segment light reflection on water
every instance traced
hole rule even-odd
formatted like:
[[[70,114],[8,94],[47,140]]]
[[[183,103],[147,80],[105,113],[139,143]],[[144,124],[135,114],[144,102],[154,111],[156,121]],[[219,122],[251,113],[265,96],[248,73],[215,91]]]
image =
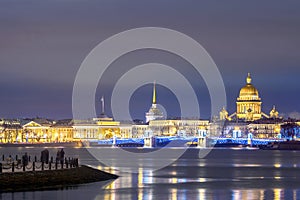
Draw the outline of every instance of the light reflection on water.
[[[136,174],[127,173],[119,171],[117,167],[107,167],[103,166],[88,156],[88,154],[79,149],[64,149],[68,154],[77,155],[81,158],[81,163],[86,163],[100,169],[111,173],[121,175],[116,181],[102,183],[101,182],[82,185],[62,190],[28,192],[6,193],[0,195],[0,199],[73,199],[103,199],[107,200],[134,199],[142,200],[167,199],[181,200],[188,199],[230,199],[234,200],[247,199],[300,199],[300,187],[299,172],[300,156],[298,152],[286,151],[281,152],[277,151],[225,150],[227,149],[215,150],[204,159],[200,159],[195,156],[198,152],[190,151],[180,159],[169,166],[154,172],[150,170],[149,166],[146,168],[139,168]],[[36,149],[25,149],[31,153],[40,151]],[[56,148],[51,151],[56,153]],[[13,154],[7,149],[7,153]]]
[[[124,177],[112,182],[109,186],[104,189],[104,194],[102,193],[97,196],[96,199],[115,200],[126,198],[127,199],[133,199],[144,200],[161,198],[163,197],[167,199],[175,200],[180,199],[180,200],[191,199],[216,199],[213,197],[217,197],[217,199],[230,199],[234,200],[249,199],[262,199],[272,199],[276,200],[285,199],[290,199],[297,200],[299,196],[300,191],[295,189],[291,190],[286,190],[285,194],[285,190],[280,188],[268,189],[238,189],[226,190],[222,189],[198,188],[198,189],[186,187],[186,188],[177,187],[176,184],[181,183],[185,183],[197,181],[196,179],[192,180],[194,181],[182,179],[172,178],[166,180],[154,178],[150,179],[143,177],[142,171],[137,175],[138,179],[136,180],[134,177],[125,177],[126,181],[122,182]],[[147,184],[165,184],[169,185],[167,191],[163,193],[158,193],[162,191],[156,188],[151,188],[147,187]],[[135,188],[137,185],[136,195],[132,191],[127,194],[122,191],[127,188]],[[199,178],[198,181],[201,182],[201,179],[204,183],[207,180],[204,178]],[[153,191],[159,192],[153,195]],[[167,186],[162,186],[162,190]],[[134,181],[138,182],[136,183]]]

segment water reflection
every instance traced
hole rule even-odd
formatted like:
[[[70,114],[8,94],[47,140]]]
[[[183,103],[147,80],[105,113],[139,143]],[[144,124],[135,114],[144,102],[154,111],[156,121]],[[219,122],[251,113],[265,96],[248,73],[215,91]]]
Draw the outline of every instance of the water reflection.
[[[169,195],[168,199],[173,200],[177,200],[177,192],[178,192],[176,188],[173,188],[169,190]]]
[[[198,189],[198,196],[199,198],[197,199],[207,199],[206,196],[207,198],[206,194],[206,190],[204,189]]]
[[[273,189],[274,193],[274,200],[278,200],[283,199],[284,193],[283,195],[283,190],[281,189],[275,188],[277,189]]]
[[[28,192],[10,193],[0,193],[0,199],[61,199],[101,199],[109,200],[132,199],[144,200],[165,199],[174,199],[178,200],[185,199],[229,199],[233,200],[242,199],[256,199],[260,200],[267,199],[300,199],[300,182],[299,178],[300,166],[300,156],[298,152],[284,151],[280,152],[268,151],[258,151],[218,150],[213,151],[209,156],[204,159],[195,158],[194,154],[189,154],[167,167],[154,172],[148,169],[152,166],[138,168],[137,173],[133,174],[118,171],[114,168],[99,166],[99,162],[95,162],[79,149],[68,149],[65,151],[72,155],[77,155],[82,158],[81,162],[85,161],[101,170],[121,176],[114,181],[105,183],[93,183],[79,186],[75,188],[61,190]],[[40,153],[40,150],[26,149],[32,153]]]
[[[293,190],[293,200],[297,200],[297,190]]]
[[[113,200],[126,199],[150,200],[155,199],[162,198],[174,200],[183,199],[215,199],[215,197],[223,199],[241,200],[254,199],[262,200],[265,199],[273,199],[277,200],[284,199],[291,199],[296,200],[299,196],[299,190],[289,190],[281,188],[267,189],[258,189],[254,187],[253,189],[242,189],[226,190],[227,186],[214,188],[214,184],[217,185],[219,180],[215,180],[212,178],[178,178],[178,171],[170,171],[165,175],[169,177],[163,177],[157,176],[151,172],[142,170],[144,168],[140,168],[137,174],[122,174],[120,178],[108,185],[103,190],[96,198],[97,199]],[[204,185],[201,188],[201,184],[211,184],[211,182],[213,187],[207,187]],[[272,178],[278,178],[277,176]]]
[[[259,191],[260,195],[259,193],[259,198],[260,200],[264,200],[265,199],[264,190],[261,190]]]
[[[205,188],[192,189],[186,188],[179,188],[173,185],[168,189],[166,191],[166,187],[156,188],[143,187],[141,188],[136,188],[132,185],[125,188],[118,188],[120,185],[113,183],[112,186],[98,189],[94,188],[91,190],[86,187],[82,189],[77,190],[44,191],[9,193],[0,193],[0,199],[10,200],[23,199],[72,199],[83,199],[110,200],[133,199],[143,200],[164,199],[177,200],[202,199],[243,200],[253,199],[257,200],[272,199],[277,200],[286,199],[297,200],[299,196],[300,192],[298,189],[284,189],[280,188],[268,189],[251,189],[241,190],[239,189],[233,190]],[[94,196],[89,194],[94,192],[98,190],[98,195],[93,197]]]
[[[232,190],[232,200],[238,200],[257,199],[261,200],[268,199],[272,199],[276,200],[289,199],[297,200],[299,198],[297,198],[299,194],[299,190],[286,190],[278,188],[274,188],[273,190],[260,190],[256,189],[248,190]],[[208,196],[204,196],[205,199]]]

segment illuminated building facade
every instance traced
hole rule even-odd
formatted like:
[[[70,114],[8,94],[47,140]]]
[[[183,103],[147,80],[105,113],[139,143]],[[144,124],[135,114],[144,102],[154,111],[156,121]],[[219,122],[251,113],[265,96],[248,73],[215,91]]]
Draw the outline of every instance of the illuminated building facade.
[[[23,128],[18,120],[6,120],[2,119],[1,121],[0,119],[0,139],[1,143],[11,143],[21,141],[25,141],[25,137],[23,133]]]
[[[25,133],[25,141],[28,142],[32,143],[39,142],[48,142],[53,141],[52,139],[52,135],[50,129],[52,125],[56,122],[41,118],[35,118],[35,119],[27,121],[28,120],[21,121],[21,123]]]
[[[247,121],[254,121],[262,119],[277,118],[279,118],[279,114],[274,105],[273,108],[270,112],[270,115],[265,114],[262,110],[262,101],[259,95],[259,94],[258,90],[254,87],[252,83],[252,79],[250,73],[248,73],[248,75],[246,79],[246,85],[240,89],[239,96],[237,97],[236,106],[236,112],[230,115],[228,115],[228,111],[223,107],[223,108],[220,112],[220,120],[229,120],[229,121],[233,120],[240,121],[238,120]]]
[[[48,142],[52,142],[53,140],[51,139],[52,135],[50,128],[55,123],[54,121],[40,118],[37,118],[33,119],[26,119],[18,120],[6,119],[2,119],[0,122],[0,141],[3,143],[16,143],[20,142],[22,143],[26,142],[31,143]]]
[[[119,121],[115,121],[111,118],[106,115],[104,111],[105,106],[104,101],[104,97],[102,97],[101,100],[102,106],[102,110],[99,118],[94,118],[90,120],[75,120],[73,125],[74,139],[76,141],[88,140],[92,140],[107,139],[115,137],[121,137],[120,127],[120,123]]]
[[[214,136],[219,137],[234,138],[246,137],[248,133],[248,123],[244,122],[240,122],[228,121],[221,127],[219,134],[218,134]]]
[[[111,121],[105,121],[85,120],[76,120],[73,126],[74,138],[75,141],[93,140],[114,138],[114,136],[119,137],[120,137],[120,131],[119,122]]]
[[[280,127],[283,122],[283,118],[279,117],[279,113],[274,106],[268,115],[262,112],[262,101],[259,95],[258,90],[254,87],[252,83],[252,78],[249,72],[246,81],[246,85],[240,89],[239,95],[236,102],[236,110],[233,114],[229,115],[227,110],[223,107],[220,113],[219,117],[219,121],[212,122],[210,128],[210,135],[214,136],[231,137],[233,138],[238,137],[248,137],[250,133],[252,138],[280,138]]]
[[[152,105],[148,112],[147,112],[145,117],[146,119],[146,123],[147,123],[152,120],[161,119],[165,118],[164,117],[163,114],[160,110],[160,109],[157,108],[156,97],[156,86],[154,82],[153,88],[153,92]]]
[[[132,137],[135,138],[140,138],[144,137],[144,136],[148,129],[148,124],[133,124],[132,127]]]
[[[248,125],[248,131],[253,134],[254,137],[257,138],[276,138],[280,139],[281,137],[280,133],[281,129],[281,124],[283,123],[275,123],[271,121],[266,121],[264,122],[262,121],[258,123],[252,123]]]
[[[238,99],[237,97],[236,108],[237,106],[236,113],[236,117],[239,119],[244,119],[247,121],[252,121],[257,120],[262,118],[261,103],[262,105],[261,99],[259,96],[258,90],[253,86],[251,82],[252,80],[249,72],[248,75],[246,79],[246,84],[240,91]]]
[[[131,138],[133,137],[132,130],[132,124],[121,124],[119,125],[120,131],[120,137],[123,138]]]
[[[153,120],[149,122],[148,130],[149,130],[156,136],[182,136],[186,137],[191,136],[197,136],[202,135],[200,136],[206,135],[209,128],[209,121],[207,120],[200,120],[188,119],[176,120],[168,119],[166,120]]]
[[[201,120],[187,119],[183,120],[171,119],[164,119],[163,113],[157,108],[156,99],[156,86],[154,81],[153,89],[152,106],[146,114],[146,122],[150,125],[144,124],[137,124],[133,125],[133,135],[136,137],[162,136],[189,136],[206,135],[208,128],[209,124],[209,120]]]
[[[60,120],[56,121],[56,123],[50,127],[51,136],[49,140],[46,142],[71,142],[74,140],[73,125],[74,123],[72,119],[66,119],[64,120]]]

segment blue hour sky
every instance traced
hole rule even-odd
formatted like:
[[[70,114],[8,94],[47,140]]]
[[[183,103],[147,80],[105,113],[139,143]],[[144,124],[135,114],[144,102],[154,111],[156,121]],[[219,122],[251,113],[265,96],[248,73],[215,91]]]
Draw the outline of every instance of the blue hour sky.
[[[113,35],[126,30],[139,27],[162,27],[176,30],[186,34],[200,43],[207,51],[216,63],[224,81],[227,97],[227,106],[229,113],[233,113],[235,109],[235,100],[241,87],[245,84],[246,73],[251,72],[254,86],[259,90],[263,103],[263,111],[268,113],[274,104],[283,116],[299,116],[300,108],[300,2],[295,0],[240,1],[198,1],[156,0],[150,1],[130,0],[104,0],[100,1],[62,0],[31,1],[1,0],[0,8],[0,118],[33,117],[37,116],[60,119],[72,117],[72,90],[76,74],[82,62],[89,52],[100,42]],[[121,57],[110,66],[108,73],[99,83],[96,95],[97,109],[100,113],[100,99],[103,94],[107,101],[106,112],[111,115],[109,102],[112,89],[114,84],[125,71],[136,65],[151,62],[162,63],[176,68],[189,79],[195,90],[200,104],[202,118],[210,118],[210,101],[208,91],[204,82],[200,75],[195,75],[190,64],[170,53],[152,50],[144,50],[130,53]],[[133,118],[144,119],[144,114],[151,105],[152,85],[145,85],[137,90],[132,96],[128,107]],[[179,116],[178,102],[172,92],[159,84],[157,90],[158,102],[166,108],[169,117]]]

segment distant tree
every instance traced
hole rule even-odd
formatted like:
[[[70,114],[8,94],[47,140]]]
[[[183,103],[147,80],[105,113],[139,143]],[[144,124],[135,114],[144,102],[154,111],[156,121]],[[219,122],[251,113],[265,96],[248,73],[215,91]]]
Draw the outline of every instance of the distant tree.
[[[297,123],[293,122],[289,122],[281,126],[281,134],[283,138],[287,138],[292,139],[295,137],[299,138],[300,136],[300,127]]]
[[[144,124],[143,120],[139,119],[135,119],[133,120],[134,124]]]

